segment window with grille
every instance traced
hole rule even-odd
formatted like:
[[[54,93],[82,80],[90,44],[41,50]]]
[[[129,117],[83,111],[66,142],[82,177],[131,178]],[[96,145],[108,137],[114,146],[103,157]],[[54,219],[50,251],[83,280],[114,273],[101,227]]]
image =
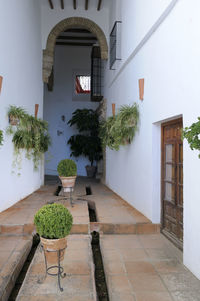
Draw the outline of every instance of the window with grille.
[[[123,22],[119,21],[116,21],[110,34],[110,70],[115,70],[116,64],[115,66],[116,61],[120,61],[121,59],[121,23]]]

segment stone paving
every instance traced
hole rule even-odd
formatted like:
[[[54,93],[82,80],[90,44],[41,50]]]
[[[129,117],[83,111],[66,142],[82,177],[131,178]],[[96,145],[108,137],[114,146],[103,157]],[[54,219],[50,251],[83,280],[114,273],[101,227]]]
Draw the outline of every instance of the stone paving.
[[[182,252],[179,250],[161,234],[155,234],[153,235],[102,235],[100,241],[102,254],[109,293],[110,301],[200,301],[200,281],[182,265]]]
[[[58,286],[57,277],[48,276],[45,279],[45,273],[44,256],[39,247],[38,248],[30,267],[22,287],[18,296],[17,301],[59,301],[63,300],[74,301],[96,301],[96,293],[94,279],[94,268],[90,241],[90,237],[87,235],[70,235],[68,238],[68,245],[63,263],[62,264],[64,270],[67,274],[65,278],[61,279],[61,285],[65,289],[61,293]]]
[[[7,300],[11,292],[20,271],[30,251],[32,244],[32,237],[17,236],[13,236],[1,237],[0,235],[0,300],[2,301]]]
[[[102,184],[96,181],[82,178],[78,179],[74,193],[75,205],[71,207],[69,201],[53,195],[59,182],[53,177],[48,179],[48,184],[0,214],[0,301],[6,301],[28,253],[31,247],[32,239],[31,235],[34,231],[33,219],[36,211],[43,205],[51,201],[61,202],[72,212],[74,223],[71,234],[68,239],[68,246],[63,264],[67,277],[61,280],[64,292],[59,292],[56,278],[50,276],[44,277],[44,257],[38,248],[27,274],[16,301],[41,301],[50,300],[89,301],[96,300],[96,294],[94,280],[94,268],[91,250],[91,242],[90,232],[94,230],[100,232],[100,242],[108,288],[111,301],[192,301],[200,301],[200,282],[182,265],[182,253],[167,240],[163,235],[159,234],[159,225],[152,224],[149,220]],[[96,210],[97,222],[89,223],[88,203]],[[91,186],[92,195],[86,195],[85,186]]]

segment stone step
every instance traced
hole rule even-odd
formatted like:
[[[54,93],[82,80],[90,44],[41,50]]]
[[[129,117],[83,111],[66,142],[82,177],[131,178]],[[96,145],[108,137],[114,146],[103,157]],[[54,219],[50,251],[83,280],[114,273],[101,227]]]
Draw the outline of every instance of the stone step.
[[[97,232],[104,234],[155,234],[160,233],[160,224],[145,223],[129,224],[121,224],[105,223],[95,222],[91,222],[90,225],[90,232],[96,231]]]
[[[17,278],[24,264],[31,249],[32,245],[32,236],[27,237],[21,236],[0,236],[0,301],[7,301],[12,290],[15,284]]]

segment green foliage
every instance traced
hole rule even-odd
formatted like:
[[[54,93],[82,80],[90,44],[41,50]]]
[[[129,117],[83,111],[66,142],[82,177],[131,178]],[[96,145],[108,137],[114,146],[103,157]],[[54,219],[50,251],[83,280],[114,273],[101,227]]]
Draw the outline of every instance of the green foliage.
[[[101,141],[99,137],[99,123],[98,116],[96,112],[90,109],[81,109],[83,110],[78,109],[73,113],[72,118],[68,123],[71,126],[75,125],[81,134],[71,136],[67,143],[70,144],[71,152],[71,156],[78,157],[82,155],[88,158],[92,166],[95,161],[99,161],[102,157],[102,152]]]
[[[73,160],[69,159],[65,159],[60,161],[57,167],[57,169],[59,176],[68,177],[72,176],[76,176],[77,174],[77,168],[76,164]]]
[[[3,132],[4,131],[0,130],[0,147],[3,143]]]
[[[8,110],[8,116],[12,116],[19,119],[24,118],[27,113],[26,112],[22,107],[18,107],[11,105]]]
[[[88,132],[86,131],[92,132],[93,136],[94,135],[97,133],[99,125],[98,116],[92,109],[77,109],[72,115],[72,119],[67,123],[71,126],[76,125],[76,126],[80,133],[81,132]]]
[[[133,104],[132,106],[127,105],[121,106],[117,115],[115,116],[108,117],[107,120],[106,120],[101,123],[100,132],[100,136],[102,140],[102,144],[104,148],[105,147],[107,146],[111,149],[115,150],[119,150],[120,146],[131,142],[133,139],[138,127],[139,113],[137,104]]]
[[[192,124],[190,127],[185,127],[187,128],[183,129],[183,133],[182,134],[183,138],[187,139],[187,140],[189,144],[191,149],[193,150],[195,149],[200,151],[200,117],[198,117],[198,121],[197,122]],[[199,157],[200,159],[200,155],[199,153]]]
[[[73,217],[69,211],[64,205],[55,203],[53,204],[49,204],[44,206],[38,210],[34,217],[34,225],[35,223],[37,233],[44,238],[51,239],[57,239],[65,237],[69,234],[72,226],[73,221]]]
[[[23,108],[11,106],[9,110],[8,114],[12,114],[12,116],[19,118],[19,123],[14,128],[11,124],[7,129],[7,133],[13,135],[12,141],[14,145],[16,158],[20,155],[21,150],[26,150],[26,157],[29,159],[33,159],[34,164],[34,168],[37,169],[39,164],[39,160],[41,159],[41,155],[48,150],[48,148],[51,142],[50,137],[48,133],[48,124],[45,120],[38,119],[26,113]],[[15,160],[18,162],[18,159]]]

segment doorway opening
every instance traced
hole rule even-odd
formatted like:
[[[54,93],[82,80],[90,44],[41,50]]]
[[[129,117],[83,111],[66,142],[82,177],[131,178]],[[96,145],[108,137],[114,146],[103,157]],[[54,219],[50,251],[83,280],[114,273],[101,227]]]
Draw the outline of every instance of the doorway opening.
[[[162,200],[162,233],[165,235],[175,244],[181,249],[183,249],[183,143],[181,138],[182,122],[182,118],[175,120],[162,124],[161,129],[161,133],[162,145],[161,149],[162,159],[162,174],[161,186],[162,194],[161,192]]]

